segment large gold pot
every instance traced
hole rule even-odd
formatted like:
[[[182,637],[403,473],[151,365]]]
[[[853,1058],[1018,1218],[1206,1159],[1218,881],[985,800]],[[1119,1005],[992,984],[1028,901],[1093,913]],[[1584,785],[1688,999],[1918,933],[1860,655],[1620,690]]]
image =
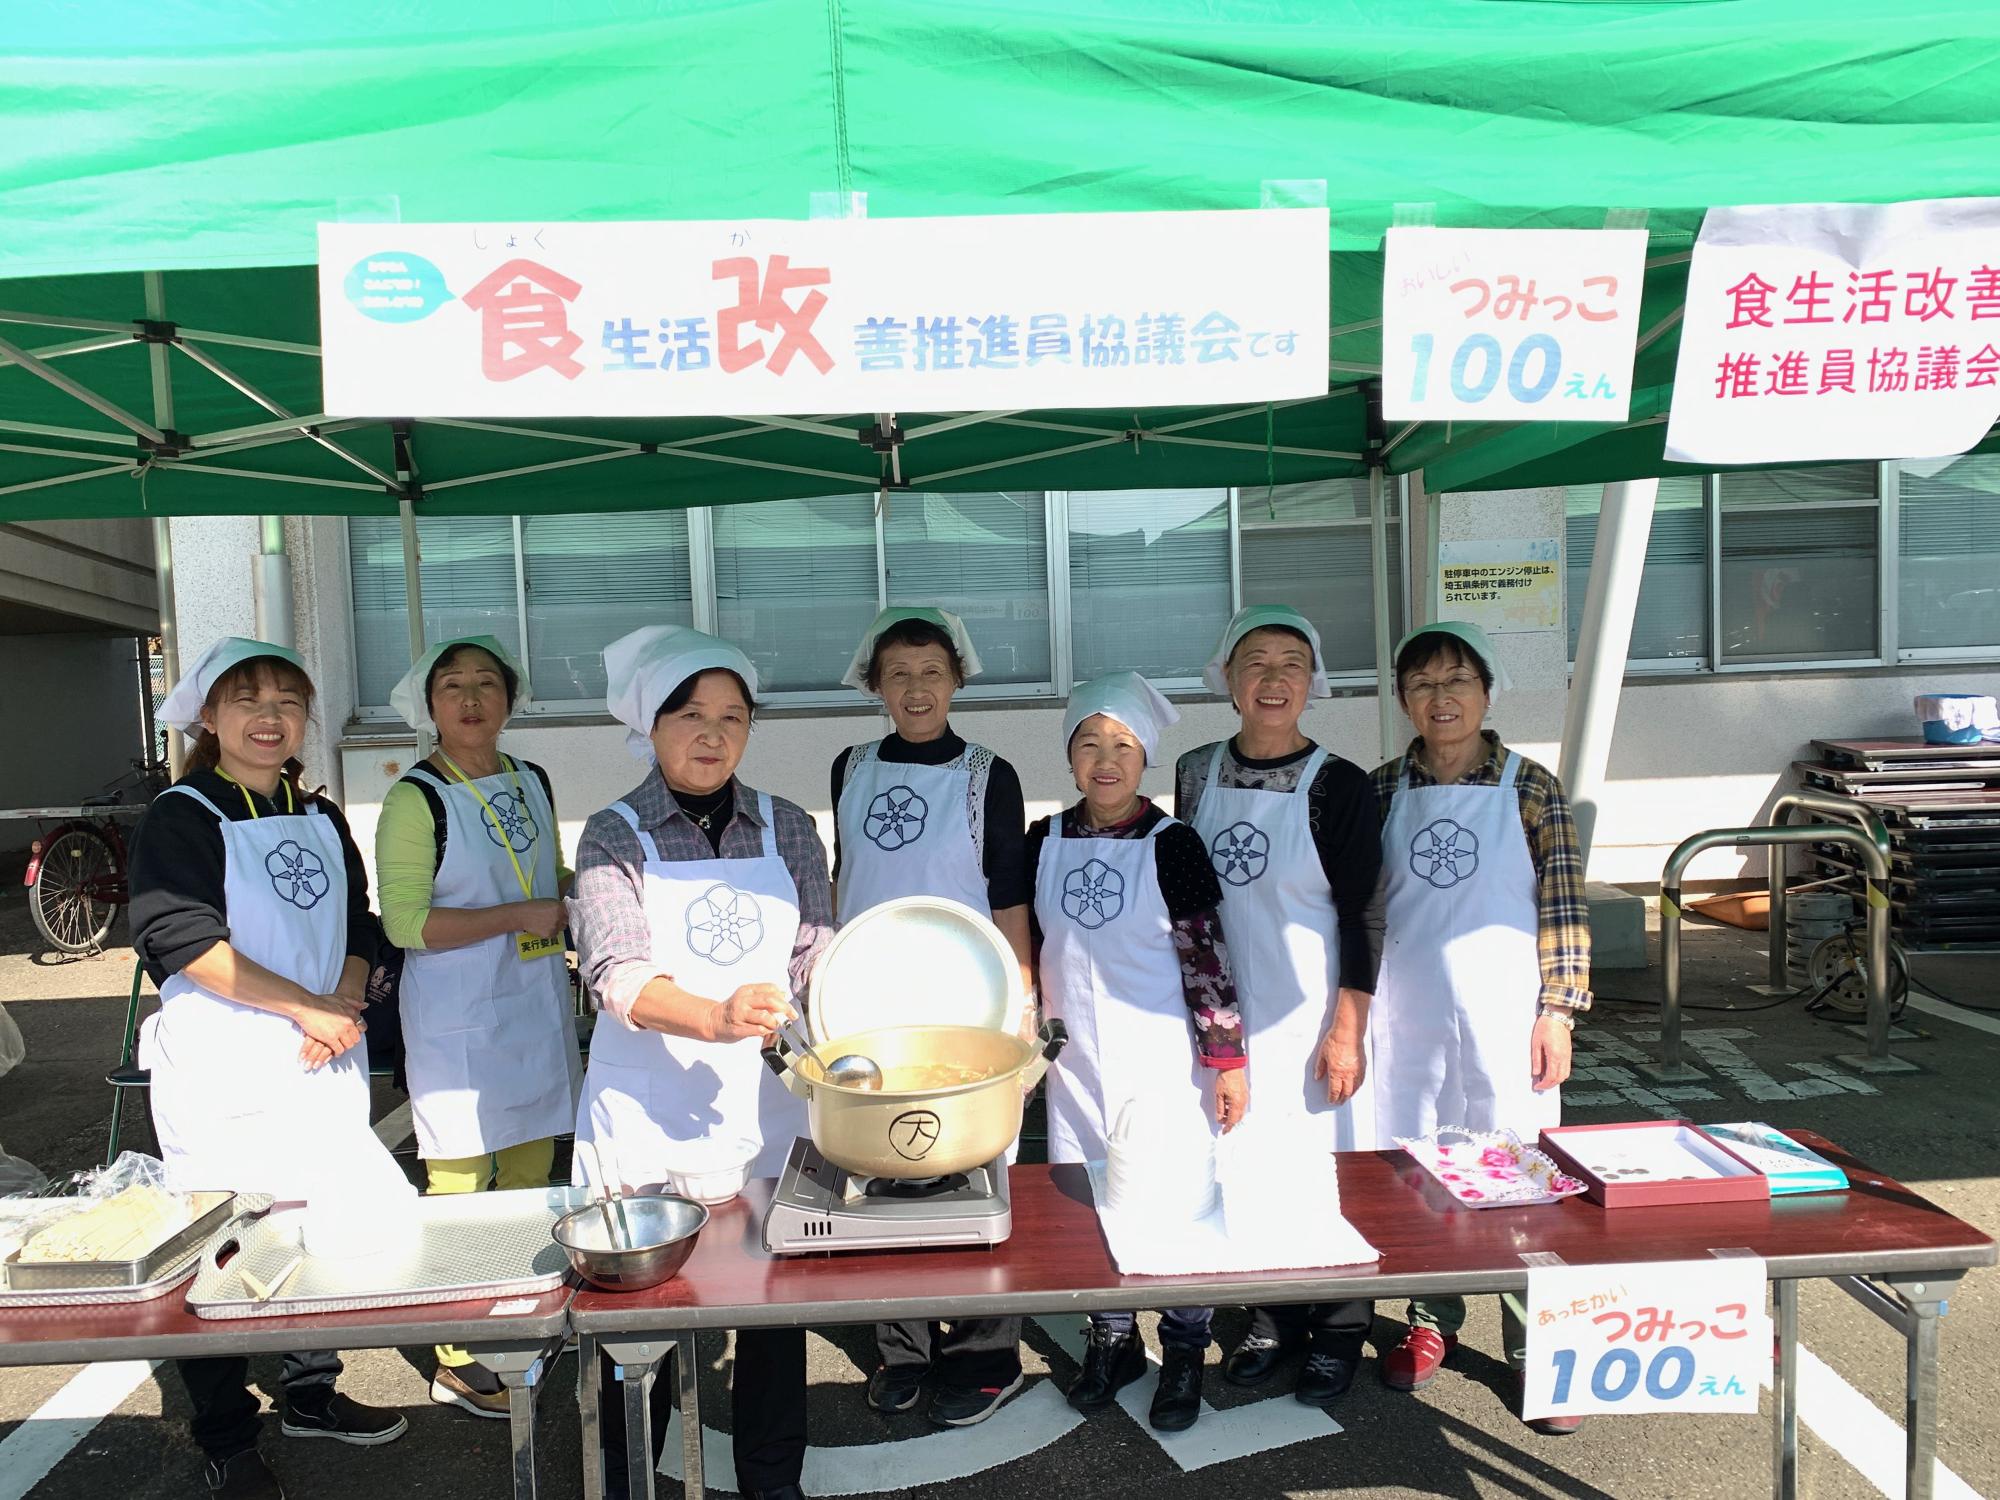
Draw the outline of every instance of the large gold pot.
[[[937,1087],[865,1090],[825,1082],[811,1057],[793,1051],[781,1038],[765,1055],[793,1093],[807,1102],[812,1141],[827,1160],[853,1174],[901,1179],[924,1178],[969,1170],[1001,1157],[1020,1132],[1024,1100],[1068,1038],[1061,1022],[1049,1021],[1033,1043],[989,1028],[963,1025],[899,1026],[859,1032],[814,1044],[829,1062],[850,1053],[872,1057],[883,1070],[886,1085],[895,1083],[898,1071],[942,1065],[979,1070],[976,1080]]]

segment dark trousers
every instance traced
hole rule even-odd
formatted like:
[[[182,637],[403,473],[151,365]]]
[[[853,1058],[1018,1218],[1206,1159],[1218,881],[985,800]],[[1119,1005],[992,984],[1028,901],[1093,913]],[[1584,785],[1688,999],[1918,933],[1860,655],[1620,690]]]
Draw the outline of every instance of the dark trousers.
[[[934,1369],[947,1384],[972,1388],[1004,1388],[1021,1375],[1020,1349],[1021,1321],[1018,1317],[991,1319],[952,1319],[946,1324],[918,1321],[877,1324],[875,1329],[878,1353],[885,1368]]]
[[[1162,1309],[1159,1326],[1160,1342],[1164,1349],[1205,1350],[1209,1343],[1213,1308]],[[1128,1310],[1089,1313],[1090,1321],[1102,1333],[1115,1337],[1129,1337],[1136,1329],[1136,1312]]]
[[[242,1357],[179,1359],[175,1363],[192,1405],[191,1435],[208,1459],[218,1463],[257,1446],[260,1425],[260,1403],[247,1387],[248,1361]],[[328,1400],[343,1366],[337,1354],[329,1351],[284,1354],[282,1368],[285,1404],[313,1408]]]
[[[806,1332],[796,1328],[737,1330],[731,1387],[733,1452],[739,1482],[746,1491],[775,1489],[800,1482],[807,1439]],[[612,1373],[612,1363],[607,1355],[600,1360],[599,1382],[601,1434],[605,1449],[607,1478],[614,1493],[626,1493],[626,1427],[623,1394]],[[657,1462],[668,1417],[675,1404],[676,1382],[672,1360],[663,1364],[651,1393],[650,1405]]]
[[[1373,1302],[1359,1299],[1340,1302],[1283,1306],[1261,1306],[1252,1308],[1248,1334],[1295,1345],[1307,1341],[1313,1351],[1351,1360],[1360,1359],[1364,1340],[1372,1325]]]

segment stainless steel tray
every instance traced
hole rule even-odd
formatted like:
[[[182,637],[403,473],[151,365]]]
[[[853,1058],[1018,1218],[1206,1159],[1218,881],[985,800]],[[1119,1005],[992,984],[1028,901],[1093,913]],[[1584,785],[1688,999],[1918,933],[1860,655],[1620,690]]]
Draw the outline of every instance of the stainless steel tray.
[[[538,1294],[560,1287],[568,1271],[567,1257],[551,1236],[555,1219],[585,1201],[581,1189],[555,1187],[421,1198],[417,1200],[418,1234],[411,1248],[359,1259],[336,1259],[302,1255],[303,1211],[238,1216],[206,1246],[186,1305],[197,1317],[220,1320],[335,1312]],[[246,1274],[262,1287],[278,1282],[275,1294],[260,1301]]]
[[[112,1262],[22,1262],[12,1257],[0,1264],[0,1308],[113,1305],[141,1302],[164,1295],[193,1275],[206,1242],[238,1213],[266,1209],[272,1200],[262,1195],[241,1195],[225,1192],[196,1192],[194,1221],[141,1259]],[[36,1213],[73,1203],[72,1199],[20,1200],[21,1207]]]

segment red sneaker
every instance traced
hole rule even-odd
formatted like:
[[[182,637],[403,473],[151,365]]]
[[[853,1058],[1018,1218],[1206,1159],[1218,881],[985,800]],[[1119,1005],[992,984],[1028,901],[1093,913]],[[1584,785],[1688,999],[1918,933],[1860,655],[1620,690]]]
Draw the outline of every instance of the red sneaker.
[[[1552,1416],[1533,1419],[1524,1419],[1525,1425],[1532,1431],[1540,1435],[1551,1436],[1563,1436],[1575,1433],[1581,1426],[1584,1417],[1576,1415]],[[1525,1376],[1516,1373],[1517,1409],[1525,1390]]]
[[[1386,1385],[1395,1390],[1412,1391],[1422,1389],[1432,1381],[1445,1360],[1458,1343],[1456,1335],[1442,1335],[1426,1327],[1412,1326],[1398,1344],[1380,1359],[1381,1377]]]

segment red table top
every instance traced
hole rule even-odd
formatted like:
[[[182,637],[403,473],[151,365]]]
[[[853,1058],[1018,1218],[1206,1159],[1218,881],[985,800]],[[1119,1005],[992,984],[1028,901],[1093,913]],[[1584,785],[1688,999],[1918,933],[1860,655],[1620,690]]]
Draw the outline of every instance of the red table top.
[[[761,1246],[760,1223],[773,1183],[764,1181],[716,1212],[682,1273],[658,1287],[630,1294],[580,1290],[570,1312],[576,1331],[597,1335],[712,1327],[833,1323],[1169,1305],[1322,1300],[1522,1289],[1526,1283],[1525,1252],[1551,1252],[1574,1264],[1700,1258],[1713,1249],[1745,1247],[1764,1257],[1777,1279],[1841,1274],[1954,1273],[1996,1262],[1992,1239],[1809,1133],[1797,1135],[1849,1173],[1851,1190],[1740,1203],[1605,1210],[1577,1198],[1546,1206],[1473,1210],[1460,1207],[1404,1152],[1342,1153],[1339,1160],[1342,1212],[1382,1255],[1377,1265],[1317,1271],[1165,1277],[1122,1277],[1110,1259],[1081,1166],[1018,1166],[1009,1171],[1014,1231],[999,1247],[772,1257]]]

